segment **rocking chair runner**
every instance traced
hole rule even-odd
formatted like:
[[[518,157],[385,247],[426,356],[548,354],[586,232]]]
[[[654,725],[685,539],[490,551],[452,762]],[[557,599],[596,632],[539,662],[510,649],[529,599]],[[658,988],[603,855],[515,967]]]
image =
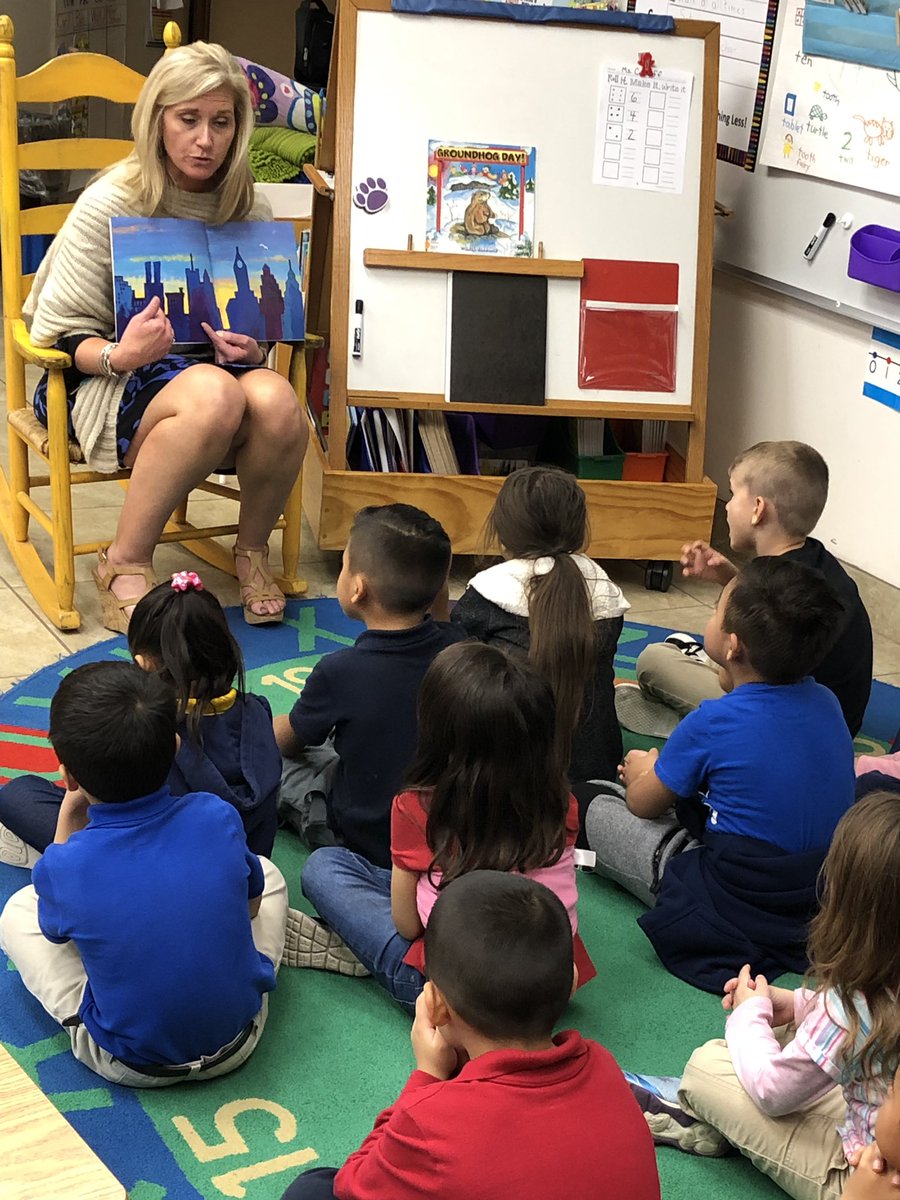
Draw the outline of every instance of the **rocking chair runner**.
[[[23,580],[43,612],[60,630],[77,630],[82,620],[74,604],[74,555],[95,553],[112,541],[74,542],[71,486],[116,479],[127,481],[128,469],[109,474],[71,468],[85,462],[79,446],[69,440],[63,369],[72,364],[66,353],[34,346],[20,314],[34,276],[22,274],[21,236],[29,234],[55,234],[61,227],[72,205],[58,204],[21,211],[19,195],[19,170],[97,170],[112,164],[130,153],[132,142],[119,139],[78,138],[18,144],[17,113],[19,104],[52,103],[83,95],[133,105],[145,81],[143,76],[107,56],[82,52],[62,55],[29,74],[17,78],[11,18],[0,15],[0,232],[9,451],[9,473],[0,469],[0,530]],[[237,524],[197,527],[187,522],[187,497],[165,526],[160,542],[181,542],[197,556],[221,570],[235,574],[231,552],[213,539],[237,533]],[[298,475],[281,520],[283,573],[277,582],[287,596],[304,594],[307,584],[297,576],[301,519],[301,479]],[[25,362],[49,370],[47,394],[48,428],[35,418],[25,387]],[[301,345],[290,356],[290,379],[300,403],[306,392],[305,356]],[[48,534],[52,545],[52,570],[41,561],[29,531],[32,518]],[[240,489],[206,481],[196,489],[238,501]],[[180,44],[180,27],[170,21],[164,33],[167,50]],[[50,508],[45,510],[32,495],[32,488],[50,488]],[[29,451],[45,463],[45,474],[30,474]]]

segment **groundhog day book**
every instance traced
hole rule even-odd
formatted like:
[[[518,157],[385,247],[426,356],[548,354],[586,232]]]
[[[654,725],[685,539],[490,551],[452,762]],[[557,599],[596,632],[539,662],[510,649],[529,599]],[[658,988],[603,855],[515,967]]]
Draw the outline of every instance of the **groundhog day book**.
[[[534,251],[535,147],[530,147],[431,140],[429,144],[427,180],[425,247],[431,251],[486,254],[516,257],[533,257]]]
[[[173,328],[175,343],[182,346],[210,345],[202,323],[214,328],[248,335],[260,342],[299,341],[304,338],[304,315],[297,244],[292,224],[284,221],[245,221],[213,226],[191,219],[114,217],[110,219],[117,339],[121,339],[129,320],[157,296]]]

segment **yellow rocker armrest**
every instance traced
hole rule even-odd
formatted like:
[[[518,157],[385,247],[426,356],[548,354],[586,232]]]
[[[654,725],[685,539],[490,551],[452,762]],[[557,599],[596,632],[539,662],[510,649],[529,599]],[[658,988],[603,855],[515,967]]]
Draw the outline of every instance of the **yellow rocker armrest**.
[[[15,319],[11,323],[13,337],[17,353],[28,362],[35,364],[46,369],[62,369],[72,366],[72,360],[70,356],[60,351],[50,348],[37,347],[32,342],[24,321],[20,319]]]

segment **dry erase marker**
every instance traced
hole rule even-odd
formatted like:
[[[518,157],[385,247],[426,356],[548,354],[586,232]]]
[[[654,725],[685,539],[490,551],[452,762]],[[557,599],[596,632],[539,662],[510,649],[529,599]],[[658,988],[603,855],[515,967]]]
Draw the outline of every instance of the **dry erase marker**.
[[[829,212],[824,219],[822,224],[808,244],[803,253],[804,256],[808,261],[813,259],[828,232],[836,222],[836,217],[833,212]]]
[[[364,305],[362,300],[356,300],[353,329],[352,356],[356,358],[361,357],[362,349],[363,325],[363,309]]]

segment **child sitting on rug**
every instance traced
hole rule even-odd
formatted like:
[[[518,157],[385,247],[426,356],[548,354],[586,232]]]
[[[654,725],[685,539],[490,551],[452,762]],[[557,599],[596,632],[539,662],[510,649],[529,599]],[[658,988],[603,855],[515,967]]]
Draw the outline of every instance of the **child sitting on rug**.
[[[843,603],[836,636],[819,660],[810,663],[812,677],[835,693],[852,736],[859,732],[871,690],[873,650],[871,624],[855,583],[821,542],[809,536],[822,514],[828,495],[828,467],[814,447],[796,441],[760,442],[737,456],[730,469],[731,498],[726,506],[731,546],[737,552],[781,557],[820,570]],[[623,727],[641,733],[667,737],[679,717],[695,709],[702,700],[722,697],[717,665],[700,652],[700,645],[683,635],[646,648],[637,659],[638,688],[627,684],[616,691],[616,706]],[[684,546],[681,562],[686,577],[712,580],[724,586],[737,575],[737,567],[703,541]]]
[[[610,1052],[571,1029],[552,1036],[574,988],[571,927],[565,907],[550,890],[525,877],[476,869],[448,884],[435,902],[425,936],[430,978],[418,1000],[411,1037],[416,1068],[396,1102],[379,1117],[371,1134],[340,1170],[318,1168],[301,1175],[285,1193],[284,1200],[419,1200],[486,1200],[501,1196],[524,1200],[594,1200],[600,1194],[632,1200],[659,1200],[659,1180],[649,1134]]]
[[[418,697],[419,740],[415,759],[407,773],[407,787],[394,798],[391,817],[391,871],[382,869],[344,847],[317,850],[302,868],[301,887],[328,927],[291,910],[286,961],[297,966],[321,965],[293,952],[310,943],[321,953],[323,937],[347,948],[397,1001],[411,1012],[425,980],[424,931],[439,892],[454,879],[478,868],[522,873],[545,884],[559,896],[570,915],[580,984],[597,974],[577,933],[577,892],[574,851],[578,828],[578,805],[569,792],[557,752],[553,693],[548,683],[526,662],[479,643],[466,643],[445,649],[428,669]]]
[[[289,716],[275,718],[275,735],[285,760],[281,788],[281,814],[312,847],[340,843],[382,868],[390,865],[390,809],[413,755],[416,741],[416,694],[426,670],[440,650],[465,636],[447,623],[433,620],[429,614],[446,585],[451,558],[450,541],[439,522],[418,508],[403,504],[364,507],[355,516],[336,589],[342,611],[367,626],[352,647],[326,655],[315,666]]]
[[[198,791],[211,792],[233,805],[241,815],[249,849],[256,854],[271,857],[277,825],[277,802],[281,773],[281,757],[273,735],[271,710],[265,698],[244,691],[242,656],[218,601],[193,571],[182,571],[144,596],[135,607],[127,633],[130,652],[140,668],[156,672],[174,688],[178,701],[178,730],[181,742],[167,782],[174,796]],[[54,782],[28,774],[10,781],[0,792],[0,829],[5,828],[0,858],[13,865],[30,866],[53,840],[64,793]]]
[[[897,930],[900,919],[900,806],[895,795],[873,794],[854,805],[840,821],[823,867],[822,907],[810,926],[809,956],[815,988],[784,989],[770,986],[763,974],[752,978],[749,964],[725,984],[723,1006],[728,1013],[724,1040],[711,1041],[692,1054],[681,1079],[629,1076],[656,1142],[694,1151],[700,1143],[709,1154],[728,1141],[791,1196],[803,1200],[890,1195],[890,1175],[874,1193],[851,1173],[880,1128],[889,1134],[892,1108],[894,1132],[889,1148],[897,1151],[895,1101],[880,1120],[879,1105],[886,1108],[890,1082],[900,1062],[900,1020],[897,1008],[900,971]],[[867,1171],[873,1154],[866,1153]]]
[[[12,895],[0,916],[0,945],[15,965],[25,986],[70,1036],[74,1057],[107,1080],[133,1087],[156,1087],[219,1076],[235,1069],[250,1056],[262,1032],[284,942],[287,899],[285,882],[276,867],[249,852],[238,812],[215,795],[199,792],[176,798],[166,785],[177,745],[175,696],[159,675],[125,662],[102,662],[79,667],[62,680],[50,707],[50,737],[66,787],[55,838],[33,870],[33,884]]]
[[[670,972],[698,987],[717,993],[742,962],[753,961],[767,976],[806,969],[806,925],[816,906],[816,877],[838,821],[854,800],[853,745],[835,696],[808,676],[834,635],[842,611],[839,600],[820,573],[782,556],[755,559],[725,588],[706,629],[707,652],[719,666],[723,698],[703,703],[680,723],[661,752],[630,750],[621,769],[623,789],[608,786],[590,804],[586,821],[588,841],[597,854],[597,870],[654,907],[638,921]]]
[[[530,467],[514,471],[504,482],[487,522],[488,538],[499,547],[505,561],[475,575],[452,612],[452,621],[483,642],[525,654],[551,684],[556,700],[558,733],[562,756],[572,782],[612,778],[622,755],[622,741],[614,703],[614,654],[629,601],[599,566],[583,553],[589,539],[585,493],[574,476],[552,467]]]

